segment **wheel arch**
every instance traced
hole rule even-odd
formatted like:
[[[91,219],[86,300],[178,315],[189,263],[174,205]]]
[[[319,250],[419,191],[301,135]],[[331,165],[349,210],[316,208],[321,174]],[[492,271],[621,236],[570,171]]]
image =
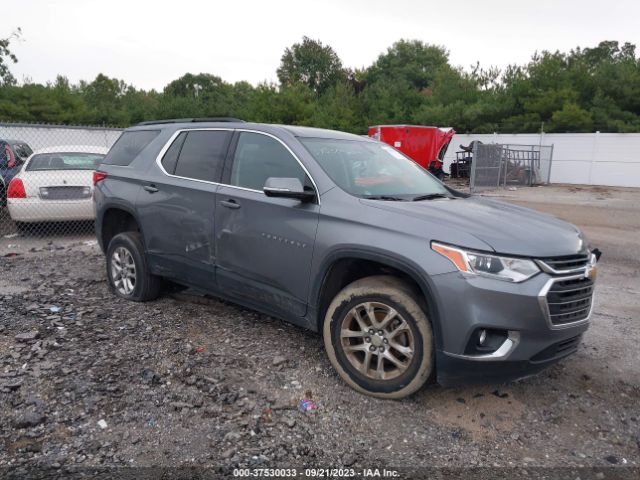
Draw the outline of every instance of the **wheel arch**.
[[[316,328],[321,332],[325,314],[332,300],[339,291],[347,285],[358,279],[377,274],[386,274],[396,276],[407,281],[414,289],[420,304],[430,320],[435,338],[436,348],[441,348],[440,322],[439,310],[430,277],[421,274],[419,268],[409,260],[387,252],[374,251],[361,249],[342,249],[332,253],[324,259],[319,270],[318,280],[312,286],[311,298],[317,312],[315,322]]]
[[[144,246],[144,234],[141,227],[141,224],[134,210],[125,205],[117,204],[112,205],[108,205],[103,208],[100,216],[97,220],[97,226],[99,226],[96,231],[100,245],[103,251],[106,252],[110,240],[119,233],[127,231],[134,231],[139,232],[142,237]]]

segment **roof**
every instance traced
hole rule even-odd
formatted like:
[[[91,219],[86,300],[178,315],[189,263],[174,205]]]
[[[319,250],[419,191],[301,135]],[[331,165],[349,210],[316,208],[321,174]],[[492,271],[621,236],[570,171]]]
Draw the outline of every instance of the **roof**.
[[[240,119],[233,117],[203,117],[201,118],[188,118],[166,119],[148,121],[140,122],[136,126],[156,125],[171,124],[194,123],[244,123],[244,121]]]
[[[38,150],[33,153],[35,154],[58,153],[85,153],[102,154],[106,154],[110,150],[106,147],[97,146],[79,145],[65,145],[61,146],[56,146],[43,148]]]
[[[355,140],[362,141],[363,139],[361,136],[336,130],[325,129],[312,127],[296,126],[275,125],[273,126],[278,126],[288,131],[298,137],[325,138],[329,138],[349,140]]]
[[[213,119],[177,119],[172,120],[153,122],[144,122],[130,128],[133,130],[147,130],[151,128],[168,128],[177,130],[186,129],[220,128],[229,129],[253,129],[270,133],[274,133],[278,131],[285,131],[297,137],[331,138],[337,139],[367,141],[362,136],[335,130],[301,126],[260,123],[253,123],[245,122],[240,120],[236,122],[232,119],[220,121],[210,121]]]

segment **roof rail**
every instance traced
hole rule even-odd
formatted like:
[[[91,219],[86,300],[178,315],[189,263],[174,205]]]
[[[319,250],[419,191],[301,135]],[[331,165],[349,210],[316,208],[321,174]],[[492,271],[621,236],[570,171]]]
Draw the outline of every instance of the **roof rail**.
[[[168,124],[177,123],[188,123],[211,122],[227,122],[246,123],[242,120],[237,118],[231,117],[204,117],[200,118],[190,118],[168,119],[159,120],[151,121],[146,121],[138,123],[137,126],[150,125]]]

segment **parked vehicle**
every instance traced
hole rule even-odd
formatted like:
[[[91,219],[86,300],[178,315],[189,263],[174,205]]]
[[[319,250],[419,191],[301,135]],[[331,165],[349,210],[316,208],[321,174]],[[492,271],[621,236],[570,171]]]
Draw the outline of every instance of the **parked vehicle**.
[[[444,178],[446,174],[443,169],[444,157],[455,132],[452,128],[442,128],[426,126],[404,125],[382,125],[369,127],[368,136],[388,144],[399,150],[440,179]]]
[[[20,170],[24,162],[33,152],[30,146],[25,142],[18,140],[13,140],[8,139],[4,140],[0,140],[0,206],[6,205],[6,188],[11,180]]]
[[[466,382],[498,382],[530,375],[576,351],[591,316],[596,260],[579,228],[547,215],[487,198],[469,196],[447,187],[406,156],[382,142],[345,133],[314,128],[230,122],[183,121],[142,124],[124,131],[95,173],[96,233],[105,255],[108,281],[116,296],[139,302],[157,298],[164,279],[196,288],[322,333],[329,360],[346,383],[361,392],[381,398],[400,398],[415,392],[431,377],[446,386]]]
[[[10,182],[7,189],[7,204],[10,216],[20,227],[27,223],[54,221],[91,220],[95,216],[92,199],[93,186],[92,181],[93,172],[107,152],[107,148],[91,146],[60,146],[38,150],[27,159],[22,169]]]

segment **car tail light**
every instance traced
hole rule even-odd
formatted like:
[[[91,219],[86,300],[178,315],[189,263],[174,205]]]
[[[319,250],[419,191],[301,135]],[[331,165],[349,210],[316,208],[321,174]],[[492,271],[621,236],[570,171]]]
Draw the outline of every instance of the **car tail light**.
[[[7,191],[7,198],[25,198],[27,197],[25,188],[22,180],[18,178],[15,178],[10,181]]]
[[[93,174],[93,184],[94,186],[98,184],[97,183],[103,180],[107,177],[107,173],[98,171],[94,171]]]

